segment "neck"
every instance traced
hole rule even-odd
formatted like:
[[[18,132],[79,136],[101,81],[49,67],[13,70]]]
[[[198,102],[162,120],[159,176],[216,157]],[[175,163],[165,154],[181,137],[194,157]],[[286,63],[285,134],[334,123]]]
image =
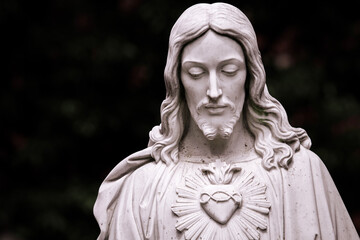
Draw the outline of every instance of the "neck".
[[[249,159],[249,157],[255,155],[253,150],[254,142],[253,138],[244,125],[241,117],[234,127],[233,131],[229,138],[225,139],[219,136],[213,140],[207,139],[194,121],[191,118],[187,133],[180,144],[179,153],[180,160],[192,161],[193,160],[200,160],[204,162],[212,162],[218,159],[225,161],[239,161]]]

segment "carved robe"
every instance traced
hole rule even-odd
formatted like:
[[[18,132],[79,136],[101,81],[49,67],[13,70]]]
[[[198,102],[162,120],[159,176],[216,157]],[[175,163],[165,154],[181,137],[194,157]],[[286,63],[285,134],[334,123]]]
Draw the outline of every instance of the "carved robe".
[[[320,159],[312,151],[302,148],[294,155],[293,161],[288,170],[281,168],[273,169],[269,171],[262,167],[260,158],[247,159],[229,165],[236,164],[238,170],[228,171],[228,178],[236,191],[228,194],[224,184],[212,185],[206,175],[209,164],[198,162],[188,162],[184,161],[174,164],[167,165],[161,162],[156,163],[150,156],[151,149],[147,148],[130,156],[119,163],[107,177],[100,187],[99,194],[94,207],[94,213],[101,229],[98,239],[109,239],[113,240],[128,239],[136,240],[145,239],[159,239],[163,240],[178,239],[252,239],[291,240],[295,239],[306,240],[322,239],[327,240],[345,240],[360,239],[339,194],[326,168]],[[223,208],[215,198],[217,194],[224,199]],[[222,189],[212,195],[211,190]],[[208,201],[214,201],[203,204],[203,197]]]

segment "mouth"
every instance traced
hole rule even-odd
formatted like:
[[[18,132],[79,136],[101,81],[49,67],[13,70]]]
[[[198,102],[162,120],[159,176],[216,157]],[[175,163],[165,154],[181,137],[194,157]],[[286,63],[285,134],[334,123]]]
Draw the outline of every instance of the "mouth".
[[[207,104],[203,107],[211,114],[220,114],[225,111],[225,109],[228,107],[225,105],[223,105],[210,103],[208,104]]]

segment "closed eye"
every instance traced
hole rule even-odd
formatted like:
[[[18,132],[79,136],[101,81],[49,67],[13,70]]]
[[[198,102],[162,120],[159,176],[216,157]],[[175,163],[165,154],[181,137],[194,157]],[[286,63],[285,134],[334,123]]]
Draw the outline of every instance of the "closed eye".
[[[195,79],[201,78],[205,72],[204,69],[203,69],[200,67],[193,67],[189,69],[188,72],[191,77]]]
[[[224,66],[223,66],[221,70],[222,73],[228,76],[233,76],[237,74],[235,73],[237,73],[239,69],[237,65],[233,64],[228,64]]]

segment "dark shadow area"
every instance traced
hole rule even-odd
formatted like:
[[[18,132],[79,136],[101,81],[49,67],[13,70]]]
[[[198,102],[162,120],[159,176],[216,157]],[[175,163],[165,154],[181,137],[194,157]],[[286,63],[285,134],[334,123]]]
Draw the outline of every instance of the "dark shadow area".
[[[0,82],[0,240],[80,239],[95,239],[99,232],[92,210],[99,186],[111,169],[126,156],[147,146],[149,130],[160,122],[160,105],[165,96],[163,76],[167,53],[168,39],[171,28],[181,13],[196,1],[138,0],[98,1],[72,0],[30,1],[6,0],[0,3],[3,69]],[[306,5],[299,2],[271,4],[267,1],[228,1],[243,11],[250,19],[256,31],[266,71],[270,93],[284,105],[292,125],[306,129],[313,143],[312,150],[318,154],[328,168],[358,230],[360,226],[360,209],[357,198],[360,168],[360,95],[357,86],[360,79],[360,18],[355,4],[333,3]]]

